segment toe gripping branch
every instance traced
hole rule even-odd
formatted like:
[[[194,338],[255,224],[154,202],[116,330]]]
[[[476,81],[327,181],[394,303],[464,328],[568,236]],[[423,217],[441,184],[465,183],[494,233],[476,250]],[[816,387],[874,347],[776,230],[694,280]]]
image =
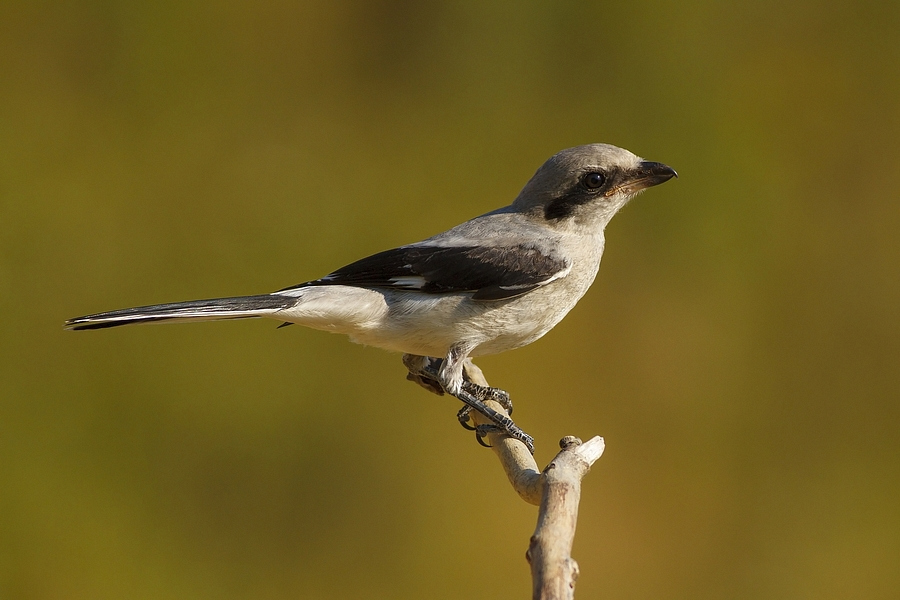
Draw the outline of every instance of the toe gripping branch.
[[[456,415],[460,423],[467,430],[474,431],[479,445],[490,447],[484,440],[488,434],[501,432],[523,443],[533,455],[535,450],[533,437],[524,432],[509,416],[490,407],[485,402],[495,401],[511,415],[513,406],[508,393],[501,389],[475,383],[473,377],[485,381],[479,368],[467,358],[463,374],[464,380],[458,392],[450,393],[440,384],[441,359],[404,355],[404,363],[410,371],[406,379],[417,383],[426,389],[440,395],[448,393],[465,403]],[[491,424],[470,425],[472,409],[489,419]]]

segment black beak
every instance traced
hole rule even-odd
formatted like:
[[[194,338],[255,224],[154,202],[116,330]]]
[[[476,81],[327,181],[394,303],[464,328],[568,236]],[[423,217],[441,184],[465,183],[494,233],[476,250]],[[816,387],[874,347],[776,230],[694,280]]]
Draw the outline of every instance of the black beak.
[[[677,178],[678,174],[674,169],[662,163],[647,161],[642,161],[639,168],[634,174],[635,179],[643,183],[642,188],[654,186],[665,182],[674,177]]]
[[[638,167],[632,171],[625,173],[621,183],[615,186],[606,192],[605,196],[611,196],[617,193],[622,192],[629,194],[633,194],[650,187],[658,185],[678,176],[675,170],[668,166],[662,163],[647,161],[642,161]]]

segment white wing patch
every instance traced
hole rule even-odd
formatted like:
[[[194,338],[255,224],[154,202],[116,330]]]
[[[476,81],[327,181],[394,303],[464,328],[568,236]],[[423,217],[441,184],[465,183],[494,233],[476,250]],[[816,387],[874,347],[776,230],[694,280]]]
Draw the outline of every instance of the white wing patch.
[[[389,280],[394,286],[409,289],[421,289],[425,286],[426,282],[425,278],[421,276],[399,276],[395,277],[390,277]]]
[[[530,288],[536,285],[539,287],[547,285],[552,282],[567,276],[571,270],[572,266],[569,263],[566,268],[556,273],[547,279],[535,284],[526,284],[501,286],[497,286],[504,290],[513,290]]]

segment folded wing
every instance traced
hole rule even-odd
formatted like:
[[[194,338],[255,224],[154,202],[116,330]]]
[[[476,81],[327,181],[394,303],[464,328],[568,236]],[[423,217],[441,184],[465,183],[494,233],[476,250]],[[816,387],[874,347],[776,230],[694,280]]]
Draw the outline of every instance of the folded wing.
[[[309,286],[340,285],[414,291],[430,294],[473,292],[473,300],[493,301],[506,299],[521,295],[566,275],[570,267],[566,261],[525,245],[497,246],[462,246],[410,245],[378,253],[350,264],[320,279],[288,288],[282,292]]]

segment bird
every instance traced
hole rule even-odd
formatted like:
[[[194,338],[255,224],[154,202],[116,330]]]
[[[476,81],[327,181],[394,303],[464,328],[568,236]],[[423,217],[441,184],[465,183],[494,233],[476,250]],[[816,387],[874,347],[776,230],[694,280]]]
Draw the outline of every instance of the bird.
[[[471,409],[481,412],[493,423],[475,428],[480,443],[489,431],[499,431],[521,441],[533,454],[535,441],[504,413],[485,404],[493,399],[511,411],[508,392],[472,382],[473,358],[513,350],[538,340],[560,322],[590,288],[598,272],[605,245],[604,230],[614,215],[635,196],[678,175],[674,169],[663,163],[649,161],[614,145],[595,143],[561,150],[543,163],[510,204],[474,218],[425,240],[373,254],[316,279],[266,294],[188,301],[121,309],[68,319],[63,326],[70,330],[89,330],[144,323],[209,321],[263,317],[346,335],[354,342],[402,353],[409,379],[438,394],[448,394],[464,402],[458,417],[465,426]]]

